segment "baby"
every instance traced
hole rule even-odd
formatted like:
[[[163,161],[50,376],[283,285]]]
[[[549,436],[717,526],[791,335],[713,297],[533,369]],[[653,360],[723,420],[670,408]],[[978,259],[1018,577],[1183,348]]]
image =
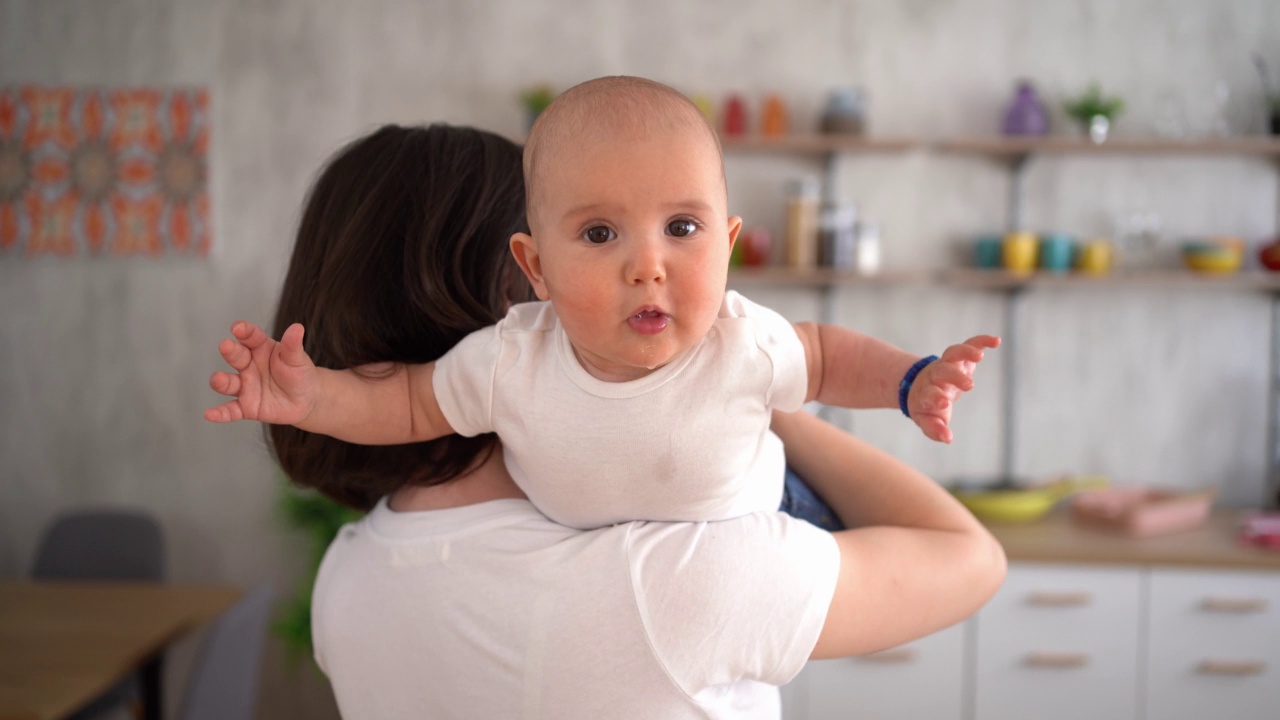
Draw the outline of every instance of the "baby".
[[[375,375],[314,367],[302,347],[303,329],[294,324],[276,344],[252,323],[236,322],[232,334],[219,348],[236,373],[214,373],[210,386],[236,399],[205,412],[215,423],[246,419],[283,423],[364,445],[426,441],[451,433],[498,433],[511,475],[537,508],[556,522],[585,529],[635,519],[670,521],[715,520],[779,507],[784,466],[781,443],[768,430],[772,410],[795,411],[809,399],[851,408],[900,406],[931,439],[950,442],[950,409],[958,394],[972,388],[972,368],[999,339],[981,335],[925,360],[838,326],[791,322],[731,291],[726,292],[728,261],[742,221],[728,215],[723,163],[717,137],[695,105],[671,88],[639,78],[609,77],[583,83],[562,94],[537,120],[524,152],[530,234],[514,234],[510,249],[542,302],[515,305],[498,325],[473,333],[435,363],[397,367]]]

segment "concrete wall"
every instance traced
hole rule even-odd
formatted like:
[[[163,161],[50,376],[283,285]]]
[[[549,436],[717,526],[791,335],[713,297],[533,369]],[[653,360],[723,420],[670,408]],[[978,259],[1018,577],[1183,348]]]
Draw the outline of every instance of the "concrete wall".
[[[1031,77],[1050,99],[1098,80],[1130,101],[1118,134],[1149,134],[1164,107],[1179,107],[1193,132],[1211,127],[1215,80],[1227,81],[1237,128],[1261,128],[1259,87],[1248,53],[1262,49],[1280,74],[1280,6],[1268,0],[1036,0],[801,0],[785,3],[657,1],[618,4],[308,0],[3,0],[0,4],[0,83],[85,84],[203,84],[212,90],[211,186],[216,247],[208,261],[36,260],[0,257],[0,577],[25,574],[39,529],[59,508],[84,502],[145,505],[161,517],[171,541],[173,578],[248,584],[270,578],[285,592],[297,578],[304,548],[273,515],[278,483],[255,426],[207,426],[199,411],[216,400],[204,380],[217,365],[216,344],[232,318],[269,319],[303,192],[322,160],[341,143],[383,121],[472,123],[517,137],[523,129],[515,93],[536,81],[561,86],[604,73],[644,74],[695,94],[782,92],[800,124],[812,124],[828,87],[855,82],[869,88],[871,133],[934,138],[993,132],[1016,77]],[[1037,476],[1063,471],[1107,473],[1116,480],[1188,487],[1217,484],[1230,504],[1259,503],[1263,499],[1270,299],[1260,294],[1140,288],[1038,290],[1027,297],[1022,315],[1016,473]],[[1171,244],[1188,235],[1231,232],[1254,240],[1276,232],[1276,167],[1264,161],[1234,158],[1051,158],[1036,160],[1027,175],[1027,222],[1033,229],[1111,234],[1118,215],[1140,210],[1160,213]],[[888,268],[945,265],[961,240],[1004,224],[1008,171],[983,159],[911,153],[846,158],[839,166],[839,190],[882,224]],[[976,332],[1004,332],[1001,296],[928,286],[840,290],[837,319],[917,351],[932,351]],[[942,479],[995,473],[1000,463],[1000,352],[979,371],[980,389],[958,409],[953,447],[931,446],[893,412],[862,413],[851,420],[855,430]],[[731,205],[748,223],[781,229],[783,181],[822,168],[805,158],[734,157],[728,159]],[[288,673],[273,645],[262,703],[263,717],[333,716],[324,682],[308,671]],[[754,293],[796,319],[817,317],[820,303],[812,291],[774,288]],[[177,651],[171,680],[178,687],[192,651],[190,641]]]

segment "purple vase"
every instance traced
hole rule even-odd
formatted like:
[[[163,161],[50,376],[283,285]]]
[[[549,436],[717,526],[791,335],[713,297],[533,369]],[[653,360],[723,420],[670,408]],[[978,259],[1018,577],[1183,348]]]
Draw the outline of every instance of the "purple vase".
[[[1003,122],[1003,134],[1008,135],[1046,135],[1049,129],[1048,114],[1031,83],[1027,81],[1019,81],[1014,97],[1005,112]]]

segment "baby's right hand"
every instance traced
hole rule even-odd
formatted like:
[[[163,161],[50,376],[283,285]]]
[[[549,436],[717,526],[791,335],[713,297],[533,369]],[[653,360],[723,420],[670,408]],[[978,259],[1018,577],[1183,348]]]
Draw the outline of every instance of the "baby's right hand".
[[[235,399],[204,411],[205,420],[222,423],[245,419],[277,424],[296,424],[305,420],[314,407],[318,396],[320,381],[317,368],[302,347],[304,328],[296,322],[287,329],[279,342],[273,341],[257,324],[238,320],[230,328],[235,339],[227,338],[220,343],[218,351],[235,372],[214,372],[210,379],[210,387],[217,392]]]

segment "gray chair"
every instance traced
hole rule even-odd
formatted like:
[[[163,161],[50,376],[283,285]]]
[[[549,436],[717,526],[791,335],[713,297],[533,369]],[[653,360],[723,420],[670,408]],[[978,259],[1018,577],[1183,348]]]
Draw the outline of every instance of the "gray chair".
[[[217,619],[211,628],[193,670],[192,676],[184,697],[180,716],[181,720],[252,720],[256,703],[262,652],[274,596],[269,585],[260,585]]]
[[[274,594],[266,584],[258,587],[219,617],[210,628],[193,667],[180,709],[179,720],[252,720],[254,716],[263,647]],[[127,704],[94,703],[89,709],[75,716],[75,720],[129,720],[131,714]]]
[[[113,581],[163,581],[165,577],[165,545],[163,533],[157,521],[149,514],[137,510],[104,508],[70,511],[57,516],[44,531],[38,545],[31,573],[33,578],[43,580]],[[80,718],[97,716],[105,708],[159,706],[161,675],[160,657],[156,657],[148,662],[139,673],[116,685],[74,716]]]
[[[100,509],[69,512],[59,516],[48,526],[39,543],[31,574],[35,579],[56,580],[130,581],[162,581],[165,576],[165,547],[162,529],[153,517],[141,511],[118,509]]]

